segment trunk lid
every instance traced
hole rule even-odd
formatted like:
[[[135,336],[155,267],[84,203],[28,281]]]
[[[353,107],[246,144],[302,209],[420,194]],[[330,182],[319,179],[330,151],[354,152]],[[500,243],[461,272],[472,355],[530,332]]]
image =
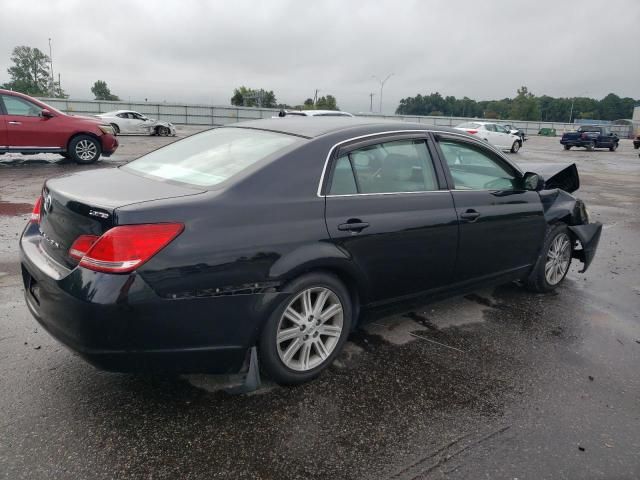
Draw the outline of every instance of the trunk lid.
[[[68,250],[76,239],[81,235],[93,235],[100,236],[118,223],[116,208],[128,205],[163,199],[201,194],[203,190],[161,182],[138,176],[116,168],[92,170],[46,180],[43,190],[43,202],[41,210],[40,231],[42,238],[41,245],[48,255],[61,264],[70,268],[74,267],[77,263],[68,256]]]

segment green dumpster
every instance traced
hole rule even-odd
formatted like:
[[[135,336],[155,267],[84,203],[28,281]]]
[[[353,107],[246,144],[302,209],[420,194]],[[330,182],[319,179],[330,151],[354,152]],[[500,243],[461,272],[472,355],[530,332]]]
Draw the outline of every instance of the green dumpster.
[[[555,128],[544,127],[539,130],[538,135],[545,136],[556,136],[556,132]]]

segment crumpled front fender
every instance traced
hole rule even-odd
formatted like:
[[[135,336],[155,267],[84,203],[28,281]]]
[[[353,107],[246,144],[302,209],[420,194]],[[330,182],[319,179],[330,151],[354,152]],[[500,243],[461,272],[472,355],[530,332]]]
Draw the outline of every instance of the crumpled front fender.
[[[568,226],[568,229],[575,235],[582,245],[582,250],[576,251],[576,257],[583,262],[584,266],[580,273],[585,272],[594,258],[599,242],[603,225],[599,222],[587,224]]]

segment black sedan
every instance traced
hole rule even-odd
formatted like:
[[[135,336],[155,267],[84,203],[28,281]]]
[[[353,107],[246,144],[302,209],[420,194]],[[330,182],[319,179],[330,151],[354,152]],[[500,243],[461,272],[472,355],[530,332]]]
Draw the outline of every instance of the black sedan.
[[[563,168],[543,166],[526,174],[492,146],[456,130],[398,122],[377,123],[353,118],[285,118],[253,121],[209,130],[157,150],[119,168],[86,171],[47,180],[20,242],[26,302],[37,321],[56,338],[99,368],[117,371],[239,372],[259,361],[262,371],[281,384],[297,384],[314,378],[333,361],[364,314],[393,302],[440,297],[518,279],[537,292],[551,291],[563,281],[573,257],[589,266],[597,247],[602,224],[590,223],[583,203],[569,194],[580,186],[575,165]]]

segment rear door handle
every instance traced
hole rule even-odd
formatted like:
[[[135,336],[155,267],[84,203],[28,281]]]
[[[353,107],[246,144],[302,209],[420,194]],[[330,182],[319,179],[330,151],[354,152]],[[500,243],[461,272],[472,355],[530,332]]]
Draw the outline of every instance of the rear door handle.
[[[355,221],[349,221],[349,222],[337,225],[338,230],[343,231],[359,232],[369,227],[369,223],[365,222]]]
[[[21,122],[17,121],[8,121],[7,123],[11,125],[21,125]]]
[[[460,218],[466,220],[470,222],[474,222],[478,218],[482,215],[481,214],[475,210],[471,209],[468,209],[468,210],[461,214],[460,213]]]

